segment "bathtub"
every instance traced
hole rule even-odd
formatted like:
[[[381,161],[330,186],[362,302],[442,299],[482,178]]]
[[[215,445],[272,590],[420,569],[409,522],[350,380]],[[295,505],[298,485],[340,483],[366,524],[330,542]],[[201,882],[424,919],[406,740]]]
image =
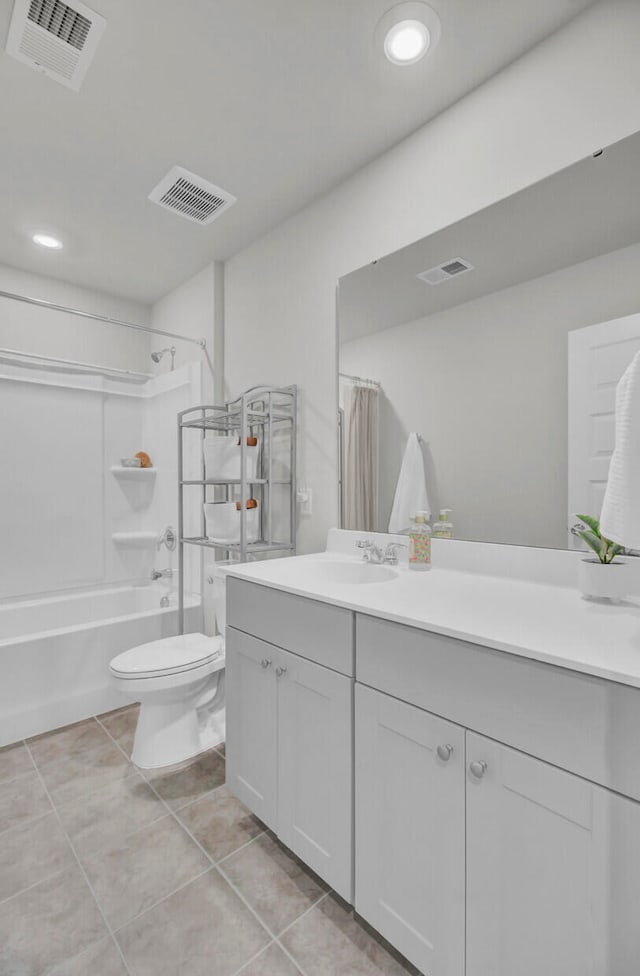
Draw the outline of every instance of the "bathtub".
[[[86,590],[34,600],[0,603],[0,746],[124,705],[125,701],[111,685],[108,666],[112,656],[142,643],[178,633],[178,616],[175,594],[169,607],[160,608],[160,600],[167,592],[166,586],[146,584]],[[199,598],[186,600],[185,630],[192,631],[202,630],[202,616]]]

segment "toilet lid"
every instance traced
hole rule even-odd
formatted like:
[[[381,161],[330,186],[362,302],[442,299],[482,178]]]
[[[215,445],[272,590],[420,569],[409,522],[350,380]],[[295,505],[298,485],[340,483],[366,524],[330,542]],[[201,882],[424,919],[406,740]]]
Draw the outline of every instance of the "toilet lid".
[[[222,637],[208,637],[200,633],[181,635],[157,640],[137,646],[118,655],[111,661],[110,670],[115,675],[126,678],[139,678],[166,675],[187,671],[205,665],[222,656]]]

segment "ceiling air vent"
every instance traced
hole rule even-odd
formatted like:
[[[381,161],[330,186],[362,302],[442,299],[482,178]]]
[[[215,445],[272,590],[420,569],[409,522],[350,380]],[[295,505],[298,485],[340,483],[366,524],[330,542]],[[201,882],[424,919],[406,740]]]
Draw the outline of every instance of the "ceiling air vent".
[[[431,285],[436,285],[441,283],[468,271],[474,270],[474,266],[469,262],[457,257],[448,260],[440,265],[419,273],[417,277]]]
[[[7,52],[18,60],[43,73],[52,79],[74,90],[79,90],[95,52],[106,23],[105,19],[81,3],[75,2],[71,5],[55,0],[15,0],[6,48]]]
[[[181,167],[175,165],[148,196],[150,200],[179,215],[202,225],[210,223],[236,202],[236,198],[224,190]]]

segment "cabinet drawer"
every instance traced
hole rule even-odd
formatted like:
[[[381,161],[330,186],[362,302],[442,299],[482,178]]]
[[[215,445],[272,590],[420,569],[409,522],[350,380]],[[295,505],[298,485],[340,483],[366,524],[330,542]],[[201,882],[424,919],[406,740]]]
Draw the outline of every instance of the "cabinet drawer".
[[[352,676],[354,672],[353,635],[353,614],[347,610],[250,582],[227,577],[227,625],[264,640],[345,675]]]
[[[356,633],[356,680],[546,761],[633,798],[640,800],[640,690],[413,628],[357,614]]]

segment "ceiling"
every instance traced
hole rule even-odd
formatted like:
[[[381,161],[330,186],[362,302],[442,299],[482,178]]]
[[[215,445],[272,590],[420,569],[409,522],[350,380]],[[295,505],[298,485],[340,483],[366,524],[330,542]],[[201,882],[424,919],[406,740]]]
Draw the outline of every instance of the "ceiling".
[[[339,285],[339,323],[341,343],[410,322],[640,241],[640,134],[635,134],[576,164],[496,204],[342,278]],[[474,269],[433,287],[417,278],[417,274],[458,256],[473,264]]]
[[[225,260],[406,136],[592,4],[586,0],[432,0],[442,22],[441,42],[426,60],[405,68],[390,65],[373,45],[375,25],[394,0],[144,0],[89,0],[89,6],[107,19],[107,26],[80,92],[71,91],[8,56],[3,50],[13,5],[7,0],[0,7],[0,126],[4,175],[0,183],[0,262],[150,304],[213,260]],[[150,203],[146,196],[175,163],[235,194],[239,202],[207,227],[191,223]],[[58,234],[66,245],[61,252],[43,252],[31,243],[30,234],[41,228]]]

